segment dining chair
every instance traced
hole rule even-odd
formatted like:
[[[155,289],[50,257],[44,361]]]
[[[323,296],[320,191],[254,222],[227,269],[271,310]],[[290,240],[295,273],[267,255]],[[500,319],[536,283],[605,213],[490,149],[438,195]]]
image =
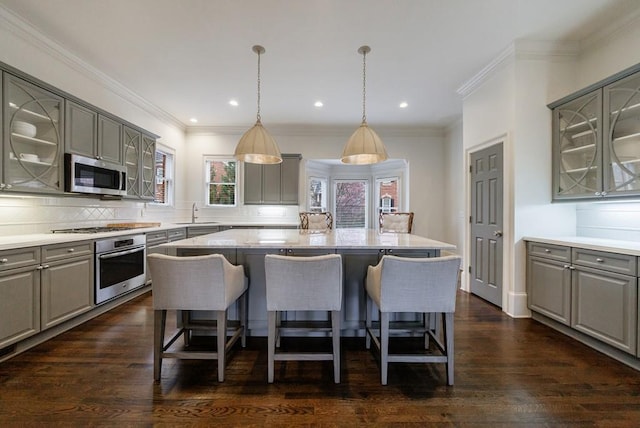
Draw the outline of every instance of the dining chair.
[[[411,233],[414,214],[413,212],[397,212],[389,213],[381,212],[379,218],[379,230],[383,233]]]
[[[224,382],[226,355],[240,337],[242,347],[246,347],[247,303],[248,280],[244,273],[243,267],[233,265],[222,255],[218,254],[184,257],[178,257],[159,254],[149,254],[147,258],[152,280],[154,319],[154,378],[156,382],[161,380],[162,358],[201,359],[217,359],[218,381]],[[168,310],[182,311],[183,315],[187,314],[191,311],[212,311],[215,315],[215,323],[208,321],[193,321],[189,316],[182,316],[182,326],[165,342],[166,319]],[[190,335],[195,330],[215,331],[217,346],[215,350],[191,350]],[[238,321],[228,321],[228,310],[236,301],[240,301]],[[172,346],[181,334],[184,334],[185,346],[179,350]]]
[[[268,318],[268,382],[273,383],[275,361],[299,360],[310,361],[332,360],[334,369],[334,383],[340,383],[340,323],[343,292],[342,257],[338,254],[301,257],[273,255],[265,255],[266,299]],[[324,331],[329,330],[332,338],[332,352],[285,352],[279,348],[281,334],[286,328],[288,335],[301,335],[302,331],[317,330],[319,326]],[[313,325],[291,325],[285,321],[280,322],[278,315],[284,311],[331,311],[331,322],[317,322]]]
[[[333,227],[333,218],[331,212],[299,212],[300,222],[300,230],[317,231],[330,231]]]
[[[378,352],[381,370],[381,383],[386,386],[388,375],[388,364],[397,362],[414,363],[445,363],[447,370],[447,384],[454,385],[454,315],[461,259],[459,256],[451,256],[428,258],[413,258],[385,255],[376,266],[369,266],[365,283],[367,297],[366,318],[366,334],[365,345],[368,350],[373,340]],[[416,332],[424,337],[424,348],[428,350],[431,340],[435,343],[438,352],[402,353],[389,353],[389,338],[392,333],[408,333],[415,336]],[[392,313],[422,313],[422,322],[406,326],[407,322],[401,321],[390,324]],[[379,313],[378,327],[374,329],[373,316],[373,303],[377,306]],[[444,329],[437,327],[436,315],[442,314]]]

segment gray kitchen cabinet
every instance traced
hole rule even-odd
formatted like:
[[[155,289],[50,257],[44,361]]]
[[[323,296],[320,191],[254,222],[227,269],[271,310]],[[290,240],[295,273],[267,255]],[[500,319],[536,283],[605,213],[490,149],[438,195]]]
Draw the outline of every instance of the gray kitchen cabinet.
[[[173,229],[150,232],[146,233],[146,243],[147,247],[146,251],[147,255],[152,254],[168,254],[168,250],[165,248],[161,248],[160,245],[167,242],[172,242],[178,240],[187,238],[186,228],[176,228],[178,229]],[[151,280],[149,269],[147,267],[146,283],[149,284]]]
[[[123,164],[122,153],[122,124],[115,120],[90,108],[74,102],[67,99],[66,104],[65,139],[65,152],[76,154],[121,165]]]
[[[636,267],[636,257],[591,251],[594,257],[598,259],[601,266],[597,269],[590,267],[574,257],[572,275],[571,324],[573,328],[621,350],[636,355],[637,325],[638,307]],[[621,267],[609,264],[609,260],[620,261],[625,259],[633,263],[633,270],[630,275],[616,273]]]
[[[298,205],[298,199],[299,171],[299,166],[301,155],[297,154],[283,154],[283,163],[272,165],[263,165],[244,163],[244,203],[248,205],[254,204],[271,205]]]
[[[549,246],[533,243],[528,243],[529,256],[527,260],[527,273],[528,305],[529,309],[540,313],[565,325],[571,325],[571,291],[570,248],[566,247]],[[558,256],[555,260],[553,256]]]
[[[154,169],[155,167],[155,138],[130,127],[124,125],[123,132],[123,138],[124,162],[127,172],[127,196],[142,199],[153,200],[155,193]]]
[[[0,350],[15,343],[34,335],[40,331],[40,247],[34,247],[21,249],[4,251],[0,252]]]
[[[618,74],[590,87],[588,92],[581,91],[549,105],[553,111],[552,134],[553,146],[553,200],[593,199],[640,196],[640,110],[640,73],[637,66]]]
[[[636,256],[572,247],[533,242],[527,242],[527,281],[528,305],[532,312],[567,326],[572,330],[593,338],[602,343],[635,356],[638,355],[638,270],[638,261]]]
[[[206,226],[187,226],[187,237],[190,238],[207,234],[219,232],[221,227],[215,226],[208,225]]]
[[[43,330],[63,322],[91,309],[94,304],[94,254],[92,241],[58,244],[42,247],[41,292],[41,326]]]
[[[3,76],[3,122],[2,177],[0,181],[0,190],[45,193],[63,193],[63,165],[62,158],[64,122],[64,98],[4,71]]]

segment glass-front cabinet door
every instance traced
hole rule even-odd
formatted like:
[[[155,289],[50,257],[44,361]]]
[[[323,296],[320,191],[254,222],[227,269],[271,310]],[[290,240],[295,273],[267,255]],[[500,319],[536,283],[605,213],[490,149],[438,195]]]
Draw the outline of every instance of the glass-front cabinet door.
[[[602,191],[602,180],[601,121],[602,91],[600,89],[557,107],[553,110],[554,130],[554,194],[554,199],[568,199],[588,196],[593,197],[600,196]]]
[[[640,189],[640,75],[637,73],[603,88],[604,111],[608,113],[604,125],[604,148],[603,152],[605,169],[604,182],[604,188],[609,196],[631,194],[638,194]]]
[[[142,175],[141,180],[142,189],[141,190],[141,197],[145,199],[154,199],[155,195],[155,138],[153,138],[143,134],[142,137],[141,166]]]
[[[60,193],[63,189],[62,135],[63,125],[63,98],[5,72],[3,78],[4,107],[3,112],[4,132],[2,186],[3,190]]]
[[[123,134],[124,138],[124,156],[127,178],[127,196],[140,197],[140,175],[139,171],[141,142],[141,134],[140,132],[125,126]]]

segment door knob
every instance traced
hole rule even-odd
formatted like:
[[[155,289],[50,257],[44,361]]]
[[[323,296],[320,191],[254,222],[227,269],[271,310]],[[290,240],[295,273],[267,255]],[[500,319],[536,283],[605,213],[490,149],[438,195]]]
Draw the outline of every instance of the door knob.
[[[503,236],[503,232],[499,230],[498,231],[494,231],[493,234],[496,237],[501,237]]]

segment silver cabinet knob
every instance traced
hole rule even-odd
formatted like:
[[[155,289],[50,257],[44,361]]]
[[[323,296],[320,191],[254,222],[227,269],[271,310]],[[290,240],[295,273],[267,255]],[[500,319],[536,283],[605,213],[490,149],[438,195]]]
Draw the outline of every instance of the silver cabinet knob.
[[[596,258],[596,262],[601,263],[605,262],[604,261],[604,259],[600,258]]]
[[[0,263],[7,263],[8,261],[8,259],[6,258],[2,258],[1,260],[0,258]]]
[[[545,253],[549,253],[552,251],[550,249],[546,248],[544,250]]]
[[[69,253],[72,253],[76,250],[74,248],[70,248],[67,250]]]

